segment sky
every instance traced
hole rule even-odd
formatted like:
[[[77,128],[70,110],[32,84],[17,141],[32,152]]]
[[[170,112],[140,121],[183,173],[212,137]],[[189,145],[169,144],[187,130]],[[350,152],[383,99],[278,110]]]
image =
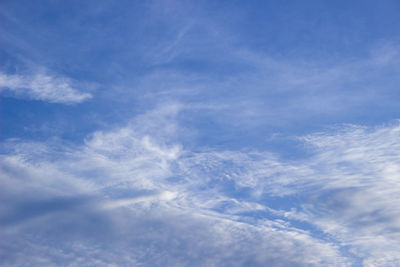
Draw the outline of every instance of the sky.
[[[136,1],[120,0],[56,1],[0,0],[0,262],[2,266],[400,266],[400,64],[400,1],[285,1],[186,1],[182,0]]]

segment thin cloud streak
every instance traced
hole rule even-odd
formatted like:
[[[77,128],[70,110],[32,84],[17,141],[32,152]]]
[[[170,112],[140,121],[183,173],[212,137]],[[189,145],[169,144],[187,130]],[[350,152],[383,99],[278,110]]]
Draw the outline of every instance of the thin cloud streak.
[[[31,99],[44,101],[52,103],[71,104],[76,103],[80,103],[89,99],[93,96],[89,93],[82,92],[72,87],[69,79],[60,77],[56,77],[44,74],[38,74],[29,76],[16,74],[12,75],[0,73],[0,89],[3,91],[9,91],[18,97],[27,97]]]

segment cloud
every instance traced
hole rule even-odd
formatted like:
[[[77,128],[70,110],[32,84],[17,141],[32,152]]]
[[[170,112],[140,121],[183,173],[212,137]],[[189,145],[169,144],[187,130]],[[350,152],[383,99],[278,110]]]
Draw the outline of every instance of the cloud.
[[[297,181],[301,187],[306,185],[308,200],[304,205],[303,214],[305,219],[312,222],[324,231],[331,234],[346,245],[354,245],[354,251],[359,257],[364,259],[364,265],[369,266],[399,264],[399,259],[396,252],[400,249],[400,230],[399,226],[400,218],[400,204],[398,196],[400,192],[399,172],[400,162],[400,156],[398,152],[400,148],[400,127],[398,121],[388,125],[372,128],[350,125],[331,133],[314,134],[303,138],[317,150],[315,157],[307,164],[314,170],[312,175],[305,177],[303,181]]]
[[[164,263],[183,266],[194,263],[201,266],[241,265],[264,266],[320,265],[345,266],[353,264],[372,266],[398,264],[400,208],[399,198],[400,128],[398,122],[374,128],[369,128],[356,125],[344,125],[299,138],[311,152],[311,156],[289,161],[267,151],[225,151],[203,148],[196,151],[189,150],[178,142],[186,132],[176,119],[185,107],[178,104],[168,104],[135,117],[127,126],[107,131],[98,131],[87,137],[83,145],[75,146],[59,143],[37,143],[9,140],[5,145],[7,153],[2,155],[1,222],[3,239],[3,262],[18,264],[18,258],[36,265],[45,262],[56,264],[67,261],[78,266],[81,260],[100,265],[115,264],[158,265]],[[51,247],[56,240],[66,240],[57,250]]]
[[[247,157],[239,152],[190,152],[177,143],[174,136],[179,136],[181,126],[177,125],[160,135],[158,128],[169,124],[173,125],[179,106],[174,105],[156,109],[136,118],[126,127],[106,132],[97,132],[87,138],[84,145],[76,147],[66,146],[60,143],[33,143],[10,140],[6,146],[8,153],[2,155],[2,210],[1,221],[4,240],[2,244],[2,262],[18,265],[23,261],[33,265],[46,264],[55,265],[65,261],[77,266],[83,261],[99,265],[116,264],[135,264],[149,266],[164,264],[178,266],[193,264],[201,266],[241,265],[263,266],[271,263],[277,266],[346,264],[350,261],[341,255],[336,244],[314,238],[309,231],[296,228],[274,217],[252,220],[240,213],[245,212],[270,212],[266,204],[254,202],[256,198],[242,199],[225,190],[225,186],[236,172],[235,167],[229,161]],[[52,247],[56,240],[64,240],[62,244]],[[242,168],[250,168],[250,159]],[[244,186],[238,182],[238,189]],[[220,173],[223,168],[227,175]]]
[[[75,76],[99,82],[105,90],[99,90],[94,102],[72,109],[59,109],[53,104],[26,117],[30,104],[10,110],[16,120],[9,118],[13,130],[6,136],[21,136],[43,140],[51,135],[71,142],[50,139],[38,142],[19,139],[3,141],[1,158],[0,215],[0,261],[7,265],[58,265],[231,266],[350,266],[400,266],[399,153],[399,122],[375,127],[341,125],[284,142],[293,137],[339,122],[359,122],[372,124],[398,116],[399,44],[383,41],[371,49],[370,43],[390,35],[379,22],[366,40],[361,26],[364,18],[340,13],[340,21],[309,16],[310,6],[304,17],[297,6],[241,6],[197,4],[192,5],[170,0],[144,4],[119,4],[97,3],[96,8],[68,5],[4,6],[4,22],[9,26],[2,36],[4,73],[0,75],[0,88],[4,95],[65,104],[82,103],[92,97],[83,82],[47,73],[62,73],[66,69]],[[40,124],[53,125],[55,119],[63,124],[58,137]],[[46,67],[50,72],[35,71],[38,64]],[[270,20],[265,27],[259,27],[267,16]],[[32,71],[18,73],[23,67]],[[31,18],[28,14],[46,14]]]
[[[223,126],[236,127],[237,131],[231,131],[235,135],[244,127],[254,128],[264,126],[266,132],[273,127],[277,131],[291,127],[300,122],[303,128],[331,124],[339,122],[360,121],[377,123],[380,119],[384,120],[397,117],[397,92],[396,85],[399,81],[398,55],[400,50],[397,43],[382,42],[382,45],[373,46],[363,56],[351,57],[339,57],[331,56],[323,59],[319,58],[279,57],[275,55],[252,51],[237,47],[232,44],[223,47],[224,53],[205,54],[195,51],[196,47],[188,47],[191,53],[178,50],[182,54],[172,58],[170,67],[154,67],[152,71],[140,76],[134,83],[130,82],[119,92],[115,92],[123,99],[138,97],[137,91],[144,92],[138,101],[151,102],[162,102],[169,99],[177,99],[187,104],[187,114],[200,122],[205,116],[207,120]],[[218,63],[209,63],[205,71],[187,67],[183,70],[173,67],[173,63],[179,64],[180,57],[184,58],[186,54],[202,56],[192,60],[196,62],[211,61],[218,59]],[[370,108],[378,110],[373,117],[367,115]],[[208,131],[203,127],[201,133]]]
[[[2,91],[4,90],[12,92],[15,96],[26,96],[32,99],[55,103],[70,104],[82,102],[92,97],[91,94],[82,92],[72,87],[69,79],[61,77],[57,77],[44,74],[38,74],[30,76],[26,75],[17,75],[19,74],[12,75],[0,73],[0,87]]]

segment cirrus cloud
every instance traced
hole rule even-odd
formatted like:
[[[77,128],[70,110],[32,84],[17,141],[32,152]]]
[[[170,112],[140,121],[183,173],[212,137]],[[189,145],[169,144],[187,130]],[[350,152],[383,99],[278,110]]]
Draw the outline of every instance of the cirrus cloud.
[[[89,93],[82,92],[72,87],[69,79],[61,77],[57,77],[39,73],[35,75],[20,75],[16,74],[12,75],[0,73],[0,89],[9,91],[18,96],[26,96],[31,99],[45,101],[52,103],[56,103],[69,104],[82,102],[92,97],[93,96]]]
[[[4,263],[19,264],[19,259],[34,265],[45,263],[54,265],[66,261],[76,266],[84,261],[99,265],[116,264],[128,264],[149,266],[165,263],[176,266],[194,263],[205,266],[240,265],[264,266],[269,263],[276,266],[309,265],[345,266],[363,262],[366,266],[396,264],[400,261],[396,252],[400,247],[398,240],[398,224],[400,213],[397,195],[400,187],[396,177],[400,159],[398,153],[399,127],[397,123],[373,129],[347,125],[336,131],[311,135],[301,138],[312,146],[313,156],[290,162],[280,160],[279,156],[268,152],[247,151],[218,151],[210,149],[191,151],[180,145],[177,138],[183,129],[176,120],[180,105],[159,108],[137,117],[127,126],[106,132],[97,132],[87,138],[84,145],[72,147],[64,144],[28,143],[9,140],[6,146],[9,152],[2,155],[2,233],[6,241],[2,246]],[[66,241],[57,249],[51,248],[51,244],[61,238]],[[171,130],[160,135],[159,128],[169,124]]]

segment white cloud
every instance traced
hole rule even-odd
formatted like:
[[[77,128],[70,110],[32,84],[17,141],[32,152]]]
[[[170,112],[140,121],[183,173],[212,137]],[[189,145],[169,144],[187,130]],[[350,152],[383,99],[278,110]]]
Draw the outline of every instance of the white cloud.
[[[358,57],[337,57],[333,55],[329,58],[307,58],[307,60],[297,57],[285,58],[259,52],[249,51],[230,45],[224,46],[224,56],[217,54],[210,55],[210,60],[217,58],[227,66],[240,66],[240,71],[220,71],[217,63],[211,64],[209,72],[191,71],[183,72],[174,69],[160,68],[139,77],[135,82],[133,91],[131,81],[119,92],[114,92],[122,98],[137,97],[136,90],[144,91],[147,101],[165,101],[165,99],[179,99],[195,109],[203,105],[202,111],[194,115],[207,114],[209,119],[223,125],[232,125],[238,127],[250,127],[263,125],[282,126],[289,126],[299,122],[320,121],[355,121],[361,118],[366,119],[367,109],[372,108],[385,111],[388,117],[396,116],[397,104],[397,85],[400,77],[398,64],[399,44],[384,44],[371,49],[371,53]],[[383,116],[378,112],[377,117]]]
[[[308,221],[312,222],[324,231],[328,232],[347,245],[354,245],[354,249],[359,256],[364,259],[365,266],[390,265],[399,265],[400,259],[397,252],[400,248],[400,201],[399,197],[400,193],[400,153],[400,127],[397,121],[391,125],[384,126],[373,129],[356,126],[349,126],[334,133],[317,134],[306,137],[307,141],[317,149],[316,155],[307,164],[314,170],[313,174],[303,178],[303,182],[298,180],[298,184],[307,183],[307,193],[310,201],[305,206],[304,213]]]
[[[2,245],[9,255],[6,262],[15,263],[18,253],[25,251],[24,255],[36,265],[42,260],[51,260],[53,265],[61,258],[79,266],[79,259],[91,261],[98,260],[98,264],[131,264],[158,265],[162,263],[179,266],[194,263],[207,266],[240,265],[308,266],[312,265],[345,266],[359,261],[368,266],[398,264],[400,208],[398,172],[400,164],[399,147],[400,128],[397,123],[372,129],[358,126],[345,126],[333,131],[306,136],[301,139],[311,145],[314,156],[294,161],[283,161],[269,152],[225,151],[205,150],[196,152],[185,149],[178,141],[183,129],[175,122],[182,105],[168,105],[137,117],[125,127],[107,132],[96,132],[79,147],[66,147],[61,144],[37,144],[14,141],[7,144],[10,153],[2,156],[2,204],[4,212],[1,218],[4,240],[18,244],[20,249]],[[66,235],[61,228],[75,238],[68,238],[59,251],[48,249],[53,241]],[[37,255],[42,255],[40,259],[28,252],[33,245]],[[280,207],[274,199],[286,203],[286,207]]]
[[[71,82],[69,79],[61,77],[57,77],[44,74],[28,75],[12,75],[0,73],[0,86],[1,90],[8,90],[18,96],[26,96],[32,99],[45,101],[55,103],[69,104],[82,102],[92,97],[89,93],[82,92],[72,87]]]
[[[137,118],[127,127],[109,132],[98,132],[88,138],[83,146],[73,148],[55,144],[50,145],[18,142],[8,143],[8,149],[15,152],[4,155],[2,161],[2,202],[5,212],[1,219],[3,235],[6,241],[2,248],[8,256],[4,261],[10,264],[18,264],[18,258],[36,265],[46,262],[53,265],[62,259],[77,265],[82,257],[89,262],[96,260],[98,265],[139,263],[147,266],[164,264],[176,266],[184,266],[194,263],[200,266],[245,265],[262,266],[269,263],[278,266],[289,266],[294,263],[305,266],[337,263],[344,264],[349,261],[340,255],[337,245],[313,238],[308,231],[301,230],[274,219],[247,221],[239,216],[240,212],[269,210],[264,205],[234,198],[223,193],[224,178],[202,172],[220,165],[230,157],[238,158],[234,151],[220,154],[195,153],[186,151],[172,140],[179,130],[178,126],[171,127],[169,131],[160,135],[159,128],[174,122],[177,106],[155,110]],[[62,237],[66,242],[57,250],[50,248],[53,241]],[[224,211],[218,209],[227,203],[230,207]],[[234,169],[228,168],[226,173],[232,173]],[[66,232],[75,238],[65,237]],[[19,244],[17,249],[11,244]]]

